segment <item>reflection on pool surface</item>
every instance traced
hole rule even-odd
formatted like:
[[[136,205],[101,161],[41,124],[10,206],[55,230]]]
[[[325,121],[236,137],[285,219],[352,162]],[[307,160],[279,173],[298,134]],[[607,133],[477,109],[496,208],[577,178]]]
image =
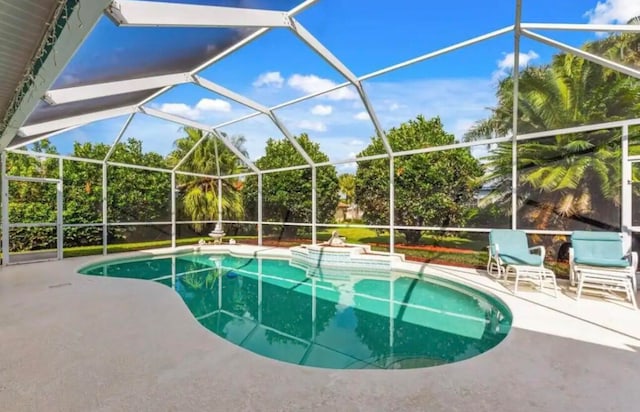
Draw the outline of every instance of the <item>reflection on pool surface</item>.
[[[232,257],[227,255],[182,254],[155,258],[109,261],[80,269],[82,274],[154,280],[173,288],[183,299],[192,313],[203,326],[232,343],[259,354],[283,361],[308,366],[344,369],[395,369],[425,367],[463,360],[487,351],[502,341],[510,329],[511,315],[507,308],[496,299],[463,285],[432,277],[421,279],[386,273],[349,274],[323,270],[307,271],[293,267],[283,260]]]

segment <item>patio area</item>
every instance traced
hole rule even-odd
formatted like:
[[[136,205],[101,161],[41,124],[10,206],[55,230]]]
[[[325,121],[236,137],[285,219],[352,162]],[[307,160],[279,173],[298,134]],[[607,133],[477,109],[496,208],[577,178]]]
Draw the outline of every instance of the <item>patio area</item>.
[[[640,379],[640,312],[630,309],[628,303],[586,297],[576,303],[574,293],[563,286],[558,298],[525,288],[517,296],[479,271],[439,266],[423,267],[428,272],[452,278],[493,293],[505,301],[514,313],[513,327],[506,340],[490,351],[469,360],[431,368],[393,371],[333,370],[300,367],[257,356],[222,339],[200,326],[175,292],[155,282],[77,275],[74,270],[101,257],[67,259],[51,263],[37,263],[4,268],[0,280],[0,327],[2,334],[0,401],[3,410],[97,411],[118,410],[209,410],[213,407],[223,410],[393,410],[560,411],[565,410],[624,411],[636,409],[640,401],[637,384]]]

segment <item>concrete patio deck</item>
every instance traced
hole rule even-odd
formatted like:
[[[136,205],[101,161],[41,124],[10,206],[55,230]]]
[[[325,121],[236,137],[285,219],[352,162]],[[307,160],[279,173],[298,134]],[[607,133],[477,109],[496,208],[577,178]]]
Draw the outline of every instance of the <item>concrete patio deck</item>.
[[[628,303],[586,297],[576,303],[573,292],[564,290],[557,299],[548,294],[524,289],[516,296],[482,273],[447,267],[429,267],[427,271],[458,279],[493,293],[508,303],[514,315],[514,327],[504,342],[483,355],[457,363],[424,369],[402,370],[330,370],[301,367],[268,359],[235,346],[201,327],[175,292],[160,284],[139,280],[76,275],[75,268],[103,257],[90,257],[1,268],[0,273],[0,411],[279,411],[283,410],[384,411],[633,411],[640,407],[640,311],[631,310]]]

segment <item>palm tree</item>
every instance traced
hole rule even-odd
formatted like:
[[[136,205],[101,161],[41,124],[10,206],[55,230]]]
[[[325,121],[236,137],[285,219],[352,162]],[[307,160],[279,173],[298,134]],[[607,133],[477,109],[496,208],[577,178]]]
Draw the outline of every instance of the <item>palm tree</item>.
[[[244,172],[245,167],[237,157],[212,134],[203,135],[201,130],[188,127],[184,127],[186,136],[176,140],[174,144],[175,148],[169,155],[169,163],[175,166],[184,158],[192,147],[203,138],[203,140],[181,165],[180,170],[216,176],[219,174],[223,176]],[[183,212],[193,221],[204,221],[221,219],[218,210],[218,180],[214,178],[182,175],[177,176],[177,187],[181,196]],[[241,196],[242,182],[237,178],[222,179],[222,215],[229,219],[240,219],[245,215]],[[246,141],[243,136],[233,136],[229,139],[237,149],[247,156],[247,152],[244,146]],[[201,232],[206,225],[194,222],[193,227],[197,232]]]
[[[620,62],[636,69],[640,68],[640,36],[636,33],[616,33],[596,41],[587,43],[584,48],[590,52],[616,62]],[[640,15],[628,20],[627,24],[632,25],[640,25]]]
[[[345,173],[338,176],[339,191],[345,196],[345,202],[350,205],[355,202],[355,177],[353,174]]]
[[[604,226],[619,225],[618,209],[620,204],[621,168],[620,130],[605,130],[587,133],[564,135],[518,143],[518,191],[520,216],[537,228],[570,229],[576,221]],[[553,57],[552,64],[536,67],[529,67],[522,71],[519,82],[518,133],[527,133],[636,117],[640,114],[640,82],[572,55],[560,54]],[[477,123],[466,137],[469,141],[478,138],[504,136],[510,133],[512,122],[513,83],[511,77],[500,81],[497,92],[498,104],[490,118]],[[501,144],[487,159],[489,174],[484,178],[496,188],[483,202],[502,202],[505,206],[511,203],[511,144]]]
[[[355,205],[355,218],[358,219],[359,217],[359,209],[355,201],[355,192],[356,184],[354,175],[349,173],[344,173],[338,176],[339,191],[344,197],[345,203],[350,207]],[[346,219],[346,213],[345,216]]]

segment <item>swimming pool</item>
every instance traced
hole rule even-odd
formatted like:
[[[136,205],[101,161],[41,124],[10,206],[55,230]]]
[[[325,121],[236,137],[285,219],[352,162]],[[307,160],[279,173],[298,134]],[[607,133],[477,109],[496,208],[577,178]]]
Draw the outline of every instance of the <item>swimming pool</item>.
[[[230,342],[258,354],[290,363],[316,367],[343,369],[403,369],[433,366],[467,359],[491,349],[505,338],[511,326],[511,314],[506,306],[493,297],[461,284],[430,276],[417,277],[395,272],[342,273],[336,270],[305,270],[290,266],[287,260],[236,257],[227,255],[191,253],[145,258],[107,261],[81,268],[79,272],[88,275],[145,279],[162,283],[172,288],[180,295],[195,318],[206,328]]]

